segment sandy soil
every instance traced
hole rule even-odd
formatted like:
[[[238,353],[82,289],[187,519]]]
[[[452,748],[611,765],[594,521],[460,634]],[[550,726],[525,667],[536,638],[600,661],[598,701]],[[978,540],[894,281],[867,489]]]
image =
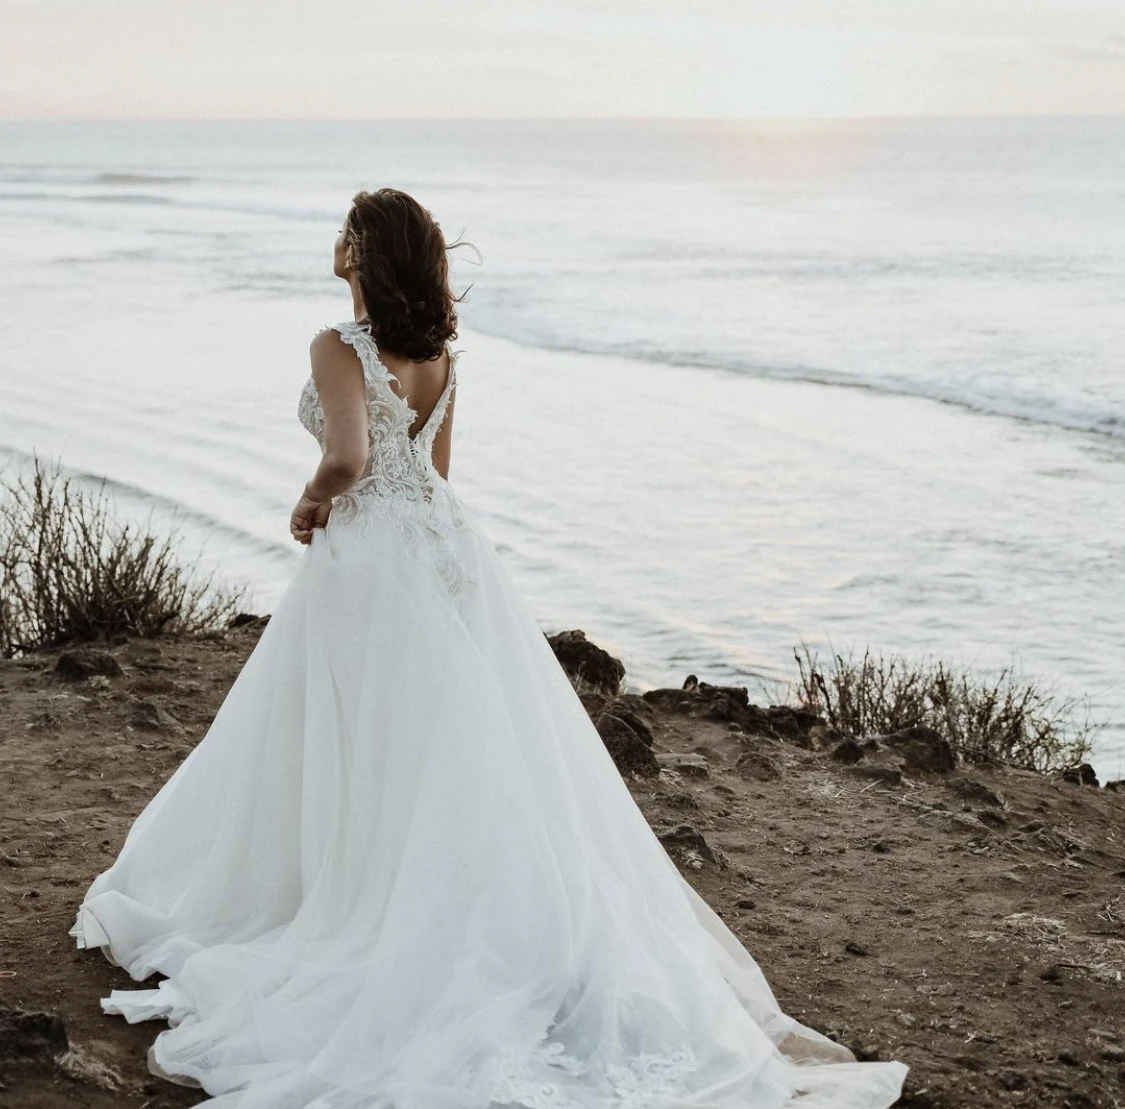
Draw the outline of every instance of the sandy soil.
[[[641,808],[689,880],[730,925],[763,968],[785,1010],[850,1046],[862,1058],[897,1058],[911,1065],[902,1106],[955,1108],[1125,1106],[1125,791],[1010,770],[942,766],[928,736],[847,745],[807,714],[752,708],[742,692],[707,686],[615,696],[612,675],[600,692],[578,679],[584,699]],[[250,624],[210,640],[127,641],[108,649],[122,672],[67,679],[55,672],[60,651],[0,666],[0,1104],[27,1109],[62,1106],[161,1109],[198,1104],[203,1094],[149,1076],[144,1055],[163,1022],[134,1024],[100,1013],[98,998],[136,984],[97,951],[78,951],[67,933],[86,885],[112,861],[134,816],[201,737],[256,640],[261,625]]]

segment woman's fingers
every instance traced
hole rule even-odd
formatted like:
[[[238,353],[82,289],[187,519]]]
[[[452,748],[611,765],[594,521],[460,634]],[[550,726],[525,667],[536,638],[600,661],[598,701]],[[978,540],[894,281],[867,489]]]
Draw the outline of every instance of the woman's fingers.
[[[298,508],[291,514],[290,525],[291,534],[294,539],[304,544],[310,544],[313,530],[318,527],[322,528],[326,526],[331,510],[331,501],[317,502],[308,502],[306,498],[302,498]]]

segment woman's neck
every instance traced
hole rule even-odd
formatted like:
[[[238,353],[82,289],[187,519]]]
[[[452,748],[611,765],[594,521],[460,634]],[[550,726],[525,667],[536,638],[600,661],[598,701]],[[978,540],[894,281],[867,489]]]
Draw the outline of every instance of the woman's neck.
[[[351,288],[353,301],[353,314],[356,323],[365,323],[369,322],[366,308],[364,304],[358,281],[353,281],[349,283]]]

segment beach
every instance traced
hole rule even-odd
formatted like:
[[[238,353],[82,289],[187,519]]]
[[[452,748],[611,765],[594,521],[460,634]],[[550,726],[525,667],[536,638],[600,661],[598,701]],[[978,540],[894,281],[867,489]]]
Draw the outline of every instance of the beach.
[[[634,695],[595,640],[572,634],[552,640],[638,805],[678,867],[756,958],[785,1010],[848,1046],[861,1059],[899,1059],[911,1067],[901,1105],[913,1109],[993,1109],[1018,1105],[1110,1108],[1125,1077],[1125,1025],[1120,1000],[1125,968],[1124,844],[1125,788],[994,766],[949,762],[939,743],[904,736],[858,753],[810,713],[755,703],[743,687],[710,687],[685,674],[675,686]],[[135,984],[97,950],[78,951],[67,933],[86,886],[115,856],[135,816],[199,741],[259,637],[264,622],[247,618],[230,630],[196,638],[122,639],[89,655],[62,648],[0,663],[0,770],[7,802],[0,811],[0,1100],[24,1109],[167,1109],[199,1103],[201,1092],[154,1079],[145,1069],[145,1052],[164,1022],[128,1023],[101,1013],[96,999]]]

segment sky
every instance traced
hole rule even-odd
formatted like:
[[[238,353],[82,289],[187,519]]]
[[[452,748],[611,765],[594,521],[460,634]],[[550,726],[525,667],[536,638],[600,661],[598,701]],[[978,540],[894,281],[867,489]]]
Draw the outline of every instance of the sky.
[[[700,117],[708,118],[1084,114],[1125,114],[1125,0],[395,0],[0,0],[0,118],[339,118]]]

